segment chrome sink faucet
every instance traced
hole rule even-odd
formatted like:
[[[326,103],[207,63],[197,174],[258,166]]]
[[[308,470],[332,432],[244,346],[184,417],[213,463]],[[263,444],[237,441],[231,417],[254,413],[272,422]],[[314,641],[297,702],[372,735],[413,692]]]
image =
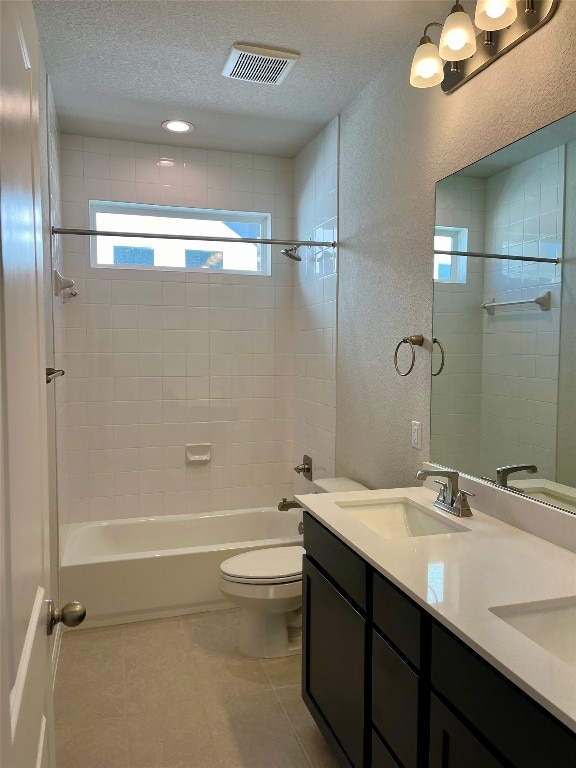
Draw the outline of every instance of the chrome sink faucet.
[[[416,479],[420,480],[424,480],[430,477],[443,477],[444,481],[435,480],[440,486],[440,490],[434,506],[439,509],[459,517],[469,517],[473,515],[468,502],[468,497],[475,494],[458,488],[459,472],[451,470],[419,470],[416,475]]]
[[[536,465],[519,464],[517,465],[510,465],[497,468],[497,484],[508,489],[508,478],[510,474],[522,471],[525,471],[531,474],[535,474],[538,470]]]

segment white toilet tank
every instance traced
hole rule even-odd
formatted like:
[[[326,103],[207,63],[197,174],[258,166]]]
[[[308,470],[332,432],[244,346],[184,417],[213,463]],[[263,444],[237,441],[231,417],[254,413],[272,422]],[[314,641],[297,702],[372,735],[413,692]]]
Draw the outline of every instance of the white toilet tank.
[[[336,478],[328,478],[318,479],[313,481],[314,493],[331,493],[369,490],[369,489],[357,482],[345,477],[338,477]]]

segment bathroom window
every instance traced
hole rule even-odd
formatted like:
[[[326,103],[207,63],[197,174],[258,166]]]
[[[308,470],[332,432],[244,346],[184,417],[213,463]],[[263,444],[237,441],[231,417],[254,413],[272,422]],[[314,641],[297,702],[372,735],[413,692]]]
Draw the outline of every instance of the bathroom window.
[[[444,254],[434,254],[434,280],[438,282],[466,283],[467,277],[467,257]],[[434,246],[434,251],[466,251],[468,243],[468,232],[467,228],[443,227],[435,227]]]
[[[145,269],[205,271],[252,275],[270,275],[270,246],[260,244],[164,239],[160,235],[198,235],[213,238],[271,238],[271,216],[267,213],[230,211],[99,201],[90,201],[89,206],[91,230],[145,233],[159,237],[144,238],[113,236],[95,236],[91,238],[91,266],[96,268]]]

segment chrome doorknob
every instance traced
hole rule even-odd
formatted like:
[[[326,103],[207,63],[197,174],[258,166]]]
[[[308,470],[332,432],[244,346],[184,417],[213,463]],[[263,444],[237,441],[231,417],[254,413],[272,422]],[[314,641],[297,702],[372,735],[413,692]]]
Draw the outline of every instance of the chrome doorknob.
[[[55,625],[61,622],[68,627],[77,627],[83,622],[86,616],[86,608],[80,601],[73,601],[68,603],[61,609],[55,608],[52,600],[48,600],[47,603],[48,614],[47,619],[47,634],[51,636]]]

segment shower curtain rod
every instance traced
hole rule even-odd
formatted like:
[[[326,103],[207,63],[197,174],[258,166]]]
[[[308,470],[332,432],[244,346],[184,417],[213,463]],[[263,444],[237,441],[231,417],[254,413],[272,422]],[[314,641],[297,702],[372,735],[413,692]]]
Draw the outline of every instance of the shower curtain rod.
[[[336,241],[311,241],[247,238],[218,237],[195,235],[182,235],[105,231],[75,228],[52,227],[52,234],[77,235],[81,236],[128,237],[157,239],[214,242],[247,243],[273,245],[304,246],[322,246],[332,248],[337,246]]]
[[[528,262],[560,264],[560,259],[518,256],[468,251],[446,250],[434,250],[434,254],[444,255],[467,256],[485,258],[490,258],[504,260],[508,260]]]

